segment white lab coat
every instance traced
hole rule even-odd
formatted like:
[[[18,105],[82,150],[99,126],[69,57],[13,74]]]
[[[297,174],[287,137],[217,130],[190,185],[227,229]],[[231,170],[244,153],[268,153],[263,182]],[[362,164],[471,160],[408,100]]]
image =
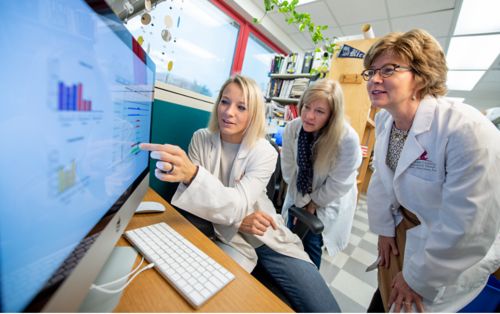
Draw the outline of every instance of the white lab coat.
[[[302,127],[302,120],[298,118],[286,124],[283,136],[283,144],[281,158],[281,164],[284,181],[288,184],[287,192],[282,211],[285,222],[288,218],[288,209],[294,204],[298,207],[304,207],[312,200],[318,205],[317,216],[324,224],[324,229],[322,233],[323,241],[329,255],[333,255],[347,247],[352,226],[357,199],[357,185],[356,181],[357,173],[362,158],[358,135],[348,123],[344,122],[344,131],[339,144],[339,150],[335,165],[325,173],[314,172],[313,180],[312,193],[304,195],[298,191],[296,186],[298,169],[297,160],[297,147],[299,134]]]
[[[288,229],[266,194],[266,187],[271,176],[275,169],[277,158],[277,152],[267,140],[259,139],[253,147],[248,147],[243,141],[234,161],[230,176],[228,188],[218,178],[222,146],[219,132],[212,134],[206,129],[200,129],[194,133],[189,148],[189,157],[193,163],[200,166],[196,176],[188,187],[181,183],[172,199],[172,204],[202,218],[213,222],[218,239],[228,246],[222,245],[222,249],[234,248],[238,254],[231,250],[227,252],[249,272],[255,267],[257,260],[257,254],[247,238],[254,238],[259,240],[275,251],[285,255],[301,259],[312,263],[304,250],[300,239]],[[278,226],[275,231],[270,226],[263,236],[242,235],[238,230],[242,220],[257,209],[271,215]]]
[[[393,118],[387,111],[383,110],[376,115],[375,172],[372,177],[368,191],[368,210],[370,229],[378,235],[394,236],[396,226],[401,220],[400,213],[395,209],[402,205],[417,216],[421,224],[407,232],[403,271],[403,276],[410,287],[423,296],[425,310],[429,312],[454,312],[466,305],[479,293],[486,283],[488,276],[500,266],[500,132],[476,109],[461,103],[453,103],[445,98],[436,98],[427,96],[420,103],[404,146],[395,173],[385,163]]]

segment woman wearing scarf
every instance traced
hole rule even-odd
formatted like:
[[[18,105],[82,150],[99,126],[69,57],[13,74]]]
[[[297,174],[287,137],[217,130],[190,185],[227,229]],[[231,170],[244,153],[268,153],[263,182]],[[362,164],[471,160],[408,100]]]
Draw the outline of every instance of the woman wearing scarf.
[[[323,243],[329,255],[333,255],[342,250],[347,246],[357,200],[357,188],[356,184],[357,170],[361,163],[361,153],[358,135],[350,125],[344,120],[344,102],[342,89],[338,82],[326,79],[317,81],[305,91],[299,103],[299,109],[300,117],[288,123],[284,130],[281,162],[283,177],[288,186],[287,192],[283,207],[282,213],[290,228],[295,224],[296,218],[288,215],[288,209],[293,205],[304,209],[318,217],[324,225],[323,233],[317,235],[310,232],[304,237],[303,242],[305,250],[318,268],[320,267]]]

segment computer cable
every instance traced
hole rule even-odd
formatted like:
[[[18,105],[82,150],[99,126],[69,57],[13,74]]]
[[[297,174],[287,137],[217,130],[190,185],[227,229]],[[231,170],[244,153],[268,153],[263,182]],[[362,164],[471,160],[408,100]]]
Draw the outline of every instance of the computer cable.
[[[139,270],[139,269],[142,265],[144,261],[144,257],[142,257],[141,261],[137,267],[131,272],[122,277],[107,283],[102,284],[98,285],[92,284],[89,289],[92,289],[97,290],[104,293],[113,294],[118,293],[124,290],[135,278],[137,276],[144,271],[152,268],[156,265],[153,263],[151,263]],[[115,289],[111,289],[103,288],[114,284],[115,284],[127,278],[131,275],[132,273],[133,275],[122,287]]]

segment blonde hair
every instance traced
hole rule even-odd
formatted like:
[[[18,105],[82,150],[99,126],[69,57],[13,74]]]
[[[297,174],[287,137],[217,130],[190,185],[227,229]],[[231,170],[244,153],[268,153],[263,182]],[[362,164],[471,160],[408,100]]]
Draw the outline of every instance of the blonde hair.
[[[435,97],[445,95],[447,91],[446,82],[448,70],[444,53],[440,45],[434,37],[424,30],[420,29],[414,29],[405,33],[397,32],[390,33],[382,38],[372,46],[366,54],[364,60],[364,67],[369,68],[377,57],[386,53],[392,54],[402,59],[409,64],[415,74],[415,79],[419,88],[418,95],[420,99],[430,94]]]
[[[224,89],[230,84],[233,83],[237,84],[242,90],[245,102],[249,115],[249,121],[245,131],[245,133],[243,141],[249,146],[253,146],[258,139],[264,138],[266,133],[265,128],[265,112],[264,99],[261,91],[256,82],[251,78],[239,75],[234,75],[227,80],[221,87],[210,117],[208,128],[212,133],[220,131],[218,120],[218,109]]]
[[[340,85],[337,81],[329,79],[322,79],[309,86],[300,99],[298,107],[301,115],[304,105],[320,99],[325,99],[331,110],[331,114],[325,126],[320,130],[320,134],[313,148],[313,153],[314,173],[328,172],[331,167],[335,164],[340,141],[344,131],[344,99],[343,92]]]

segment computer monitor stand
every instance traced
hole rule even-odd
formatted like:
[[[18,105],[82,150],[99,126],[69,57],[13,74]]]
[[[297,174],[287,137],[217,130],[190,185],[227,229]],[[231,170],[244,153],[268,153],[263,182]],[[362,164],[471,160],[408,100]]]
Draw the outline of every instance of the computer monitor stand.
[[[133,269],[134,263],[137,257],[137,253],[133,247],[115,247],[108,260],[102,269],[94,284],[97,285],[101,285],[123,277],[130,273]],[[78,312],[95,313],[108,313],[113,312],[114,308],[118,305],[120,299],[123,291],[113,294],[106,293],[93,289],[89,291]],[[106,287],[108,289],[117,289],[123,286],[131,275],[117,283]]]

